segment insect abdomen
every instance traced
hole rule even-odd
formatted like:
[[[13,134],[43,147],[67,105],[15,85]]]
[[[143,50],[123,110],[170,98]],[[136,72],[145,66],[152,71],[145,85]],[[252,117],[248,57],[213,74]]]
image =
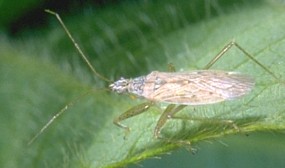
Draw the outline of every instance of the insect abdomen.
[[[156,71],[151,73],[145,77],[145,82],[143,88],[142,96],[149,100],[159,102],[163,102],[175,104],[193,105],[197,105],[217,103],[222,101],[229,100],[240,97],[250,92],[254,86],[254,80],[249,76],[234,72],[219,71],[213,70],[200,70],[202,71],[182,72],[177,72],[173,73],[161,72]]]

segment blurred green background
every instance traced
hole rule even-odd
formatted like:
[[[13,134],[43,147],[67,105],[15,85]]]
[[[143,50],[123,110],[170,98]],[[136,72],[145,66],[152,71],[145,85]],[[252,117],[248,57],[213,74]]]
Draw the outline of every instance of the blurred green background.
[[[257,92],[254,98],[261,99],[257,104],[250,104],[239,111],[234,108],[241,104],[232,104],[230,117],[240,117],[240,112],[259,114],[250,116],[245,120],[241,120],[245,133],[230,132],[228,137],[220,133],[224,128],[213,127],[207,133],[207,125],[196,128],[193,147],[197,149],[197,153],[193,154],[182,147],[164,145],[152,140],[152,132],[159,113],[157,109],[127,123],[133,130],[127,141],[123,140],[124,132],[112,125],[112,118],[141,101],[97,91],[96,89],[106,87],[106,83],[94,77],[77,53],[56,19],[51,15],[45,13],[43,9],[51,9],[59,13],[78,42],[99,72],[113,80],[122,76],[133,77],[145,74],[153,70],[167,71],[167,63],[173,63],[177,69],[200,69],[228,42],[234,39],[250,50],[278,76],[284,76],[285,26],[285,5],[283,1],[263,0],[169,0],[153,1],[149,0],[133,1],[129,0],[67,1],[43,1],[29,0],[16,2],[1,0],[0,5],[0,135],[0,167],[118,167],[122,166],[131,167],[269,167],[285,167],[284,103],[284,89],[278,85],[267,85],[267,76],[258,80],[265,89],[265,93]],[[32,145],[28,146],[27,142],[56,112],[69,102],[90,89],[96,90],[95,94],[85,97],[68,110],[64,115],[53,123]],[[229,70],[238,70],[258,76],[264,75],[261,69],[251,70],[255,65],[247,62],[245,57],[224,58],[226,63],[219,63],[214,67]],[[218,111],[226,107],[216,107],[217,115],[224,115]],[[261,122],[252,125],[248,124],[256,120]],[[202,114],[213,115],[202,110]],[[251,109],[264,104],[261,108]],[[138,133],[141,127],[142,133]]]

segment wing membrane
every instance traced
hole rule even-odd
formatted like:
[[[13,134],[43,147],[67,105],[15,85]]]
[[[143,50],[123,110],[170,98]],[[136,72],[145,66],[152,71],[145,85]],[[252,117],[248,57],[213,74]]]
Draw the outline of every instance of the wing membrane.
[[[143,96],[149,99],[156,101],[177,104],[193,105],[210,104],[232,99],[237,98],[246,94],[251,91],[254,86],[254,80],[249,76],[234,72],[219,71],[211,70],[201,70],[203,71],[181,72],[172,73],[160,72],[154,72],[148,75],[145,86],[150,87],[149,90],[146,90],[147,94]]]

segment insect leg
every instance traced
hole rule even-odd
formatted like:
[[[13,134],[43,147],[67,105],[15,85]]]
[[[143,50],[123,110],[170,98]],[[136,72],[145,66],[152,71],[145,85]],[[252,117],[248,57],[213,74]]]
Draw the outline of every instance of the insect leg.
[[[195,121],[199,121],[211,123],[224,124],[230,125],[236,130],[239,132],[240,132],[240,128],[235,124],[233,120],[221,119],[213,119],[209,118],[197,117],[188,117],[174,116],[175,115],[171,116],[171,119],[189,120]]]
[[[160,137],[160,133],[162,128],[165,124],[168,119],[175,119],[188,120],[201,121],[205,122],[214,123],[227,124],[232,126],[235,130],[240,131],[239,127],[231,120],[219,120],[203,118],[193,117],[185,117],[175,116],[175,114],[182,110],[182,109],[186,107],[186,105],[181,105],[177,106],[173,104],[170,105],[169,104],[163,113],[160,117],[155,128],[154,133],[154,137],[156,138],[163,139],[165,138]],[[186,143],[182,141],[180,142],[179,140],[179,143],[183,142],[184,144]],[[169,140],[167,140],[171,142],[173,141]],[[189,143],[188,141],[187,143]]]
[[[263,69],[268,73],[274,78],[278,81],[279,81],[279,78],[272,72],[266,67],[257,60],[243,48],[238,44],[234,41],[229,42],[215,57],[204,67],[204,69],[208,69],[214,65],[217,60],[218,60],[228,51],[234,46],[238,48],[241,51],[249,58]]]
[[[155,128],[154,133],[154,137],[157,138],[161,138],[160,135],[161,130],[162,128],[165,124],[167,120],[173,118],[174,115],[181,110],[187,106],[185,105],[181,105],[177,106],[173,104],[168,105],[167,107],[162,114],[159,119]]]
[[[120,123],[120,122],[124,120],[140,114],[146,111],[152,106],[155,104],[152,102],[146,102],[141,104],[140,104],[131,108],[113,120],[113,123],[121,128],[125,129],[128,133],[130,131],[129,127],[126,126]]]

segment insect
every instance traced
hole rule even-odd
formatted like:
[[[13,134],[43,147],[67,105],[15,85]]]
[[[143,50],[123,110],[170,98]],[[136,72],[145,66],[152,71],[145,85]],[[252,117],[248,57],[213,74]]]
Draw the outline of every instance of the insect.
[[[123,93],[129,93],[144,98],[149,101],[133,107],[123,113],[113,120],[114,124],[124,129],[128,132],[130,131],[129,127],[121,124],[122,121],[142,113],[146,111],[157,103],[168,103],[168,105],[158,120],[154,130],[154,138],[161,138],[160,133],[167,120],[175,117],[176,114],[188,105],[199,105],[212,104],[234,99],[241,97],[249,93],[254,88],[255,82],[251,76],[235,72],[215,70],[209,70],[210,67],[218,60],[230,49],[235,46],[254,62],[275,78],[275,80],[279,78],[240,46],[236,42],[232,41],[225,46],[205,67],[204,70],[199,70],[187,72],[164,72],[154,71],[147,75],[138,77],[131,79],[120,78],[118,81],[113,82],[96,71],[82,51],[63,22],[58,14],[49,10],[45,10],[56,17],[81,56],[95,75],[99,78],[110,83],[109,88],[112,91],[120,94]],[[29,143],[30,144],[58,117],[70,106],[75,102],[72,102],[67,105],[59,112],[33,137]]]

